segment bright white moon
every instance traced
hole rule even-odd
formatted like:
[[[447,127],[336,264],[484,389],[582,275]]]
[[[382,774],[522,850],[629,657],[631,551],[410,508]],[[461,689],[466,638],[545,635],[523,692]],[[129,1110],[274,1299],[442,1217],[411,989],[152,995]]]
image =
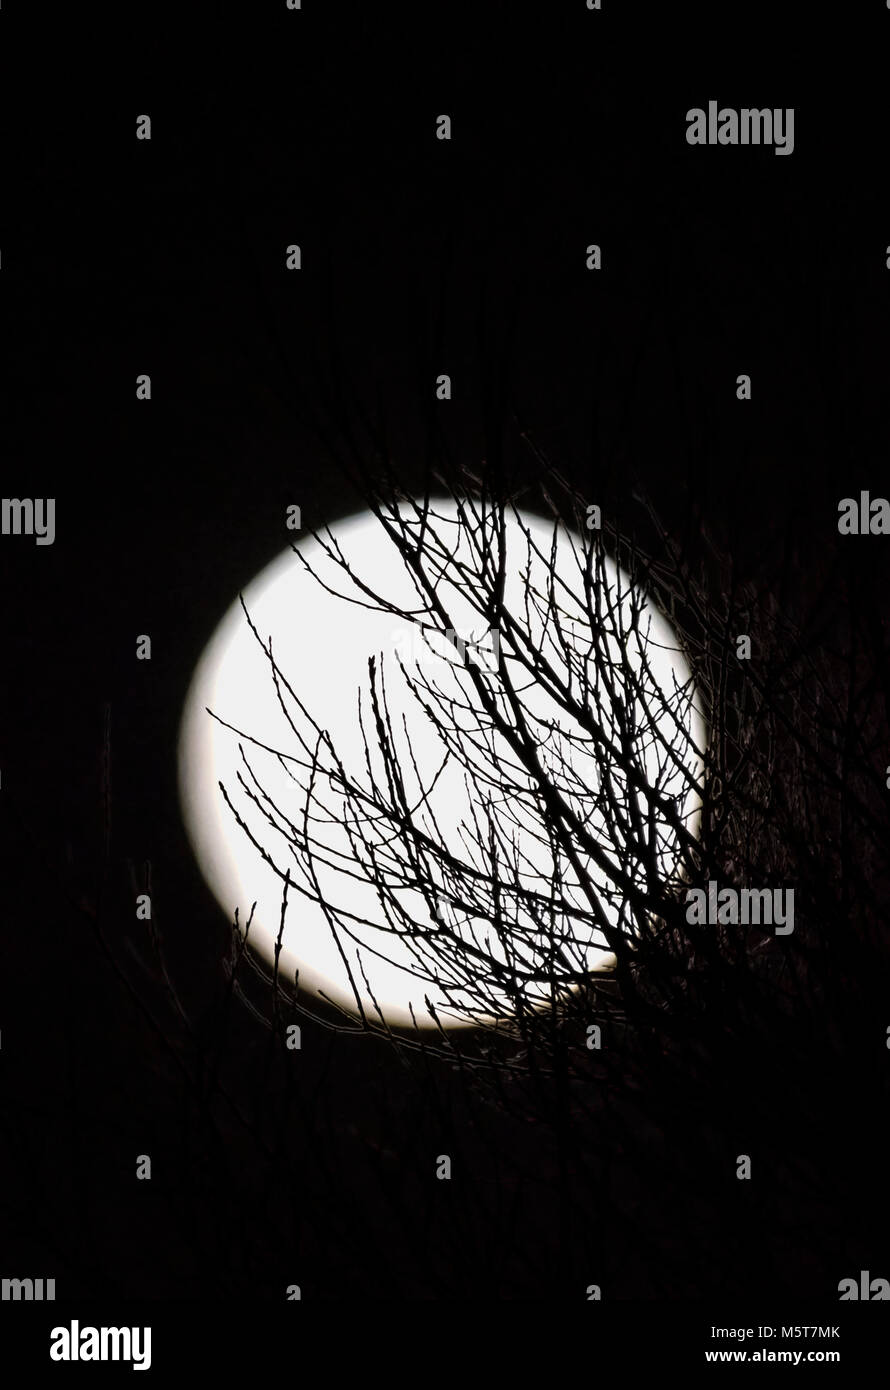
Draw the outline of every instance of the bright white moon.
[[[221,620],[197,667],[186,699],[179,744],[180,793],[187,830],[203,875],[229,919],[237,906],[242,927],[255,900],[257,904],[249,940],[271,966],[280,924],[282,882],[236,822],[218,787],[221,781],[248,827],[282,872],[288,867],[298,882],[286,832],[269,822],[238,786],[239,771],[256,793],[239,752],[239,737],[206,712],[284,755],[300,751],[278,698],[268,662],[237,600]],[[434,729],[406,688],[395,655],[424,664],[425,673],[443,683],[456,679],[454,667],[423,643],[410,623],[328,594],[290,549],[265,568],[244,591],[244,602],[263,642],[272,641],[276,661],[307,713],[329,734],[345,768],[361,778],[366,763],[357,712],[360,689],[368,716],[368,657],[377,655],[395,725],[405,716],[412,757],[428,784],[444,757]],[[412,958],[397,934],[355,923],[355,937],[344,942],[366,1009],[374,1013],[357,958],[388,1023],[411,1026],[410,1004],[420,1025],[430,1026],[423,995],[429,992],[445,1026],[468,1021],[450,1014],[440,994],[411,971]],[[323,908],[291,889],[278,969],[287,981],[299,967],[301,991],[322,992],[353,1013],[356,1005],[341,952]],[[373,515],[362,513],[330,528],[355,574],[404,608],[417,608],[417,597],[397,550]],[[318,873],[323,899],[353,919],[384,923],[376,892],[357,868],[342,826],[333,821],[315,830],[331,851]],[[524,526],[545,557],[551,554],[553,526],[523,513],[520,524],[508,515],[506,603],[517,614],[523,611],[527,576],[539,582],[546,562],[529,558]],[[695,827],[700,803],[681,772],[700,773],[705,730],[697,699],[684,706],[679,772],[661,773],[660,789],[681,802],[686,825]],[[663,615],[646,605],[648,675],[666,691],[691,686],[689,668]],[[305,799],[286,764],[273,754],[242,741],[260,785],[295,826],[301,826]],[[435,818],[448,847],[461,852],[461,830],[472,816],[461,768],[448,768],[435,786]],[[297,543],[316,575],[339,594],[357,592],[315,539],[308,537]],[[451,589],[447,599],[457,632],[480,634],[479,619],[459,590]],[[578,562],[568,533],[562,531],[556,566],[568,592],[579,587]],[[601,969],[609,964],[604,939],[593,934],[582,946],[584,968]],[[530,873],[548,876],[539,841],[532,835],[520,845]],[[453,502],[435,502],[440,532],[460,534]],[[660,851],[660,865],[669,873],[676,854],[668,842]],[[615,582],[629,583],[613,566],[608,572]],[[677,715],[668,736],[677,747]],[[651,749],[653,771],[659,754]]]

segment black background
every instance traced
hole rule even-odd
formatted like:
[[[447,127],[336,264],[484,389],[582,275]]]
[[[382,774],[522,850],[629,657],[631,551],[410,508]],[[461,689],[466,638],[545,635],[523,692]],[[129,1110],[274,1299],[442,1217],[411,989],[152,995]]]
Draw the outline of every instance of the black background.
[[[406,1066],[380,1045],[305,1027],[296,1105],[278,1130],[287,1081],[267,1055],[268,1034],[240,1004],[226,1023],[225,1095],[201,1087],[230,929],[198,873],[180,819],[176,781],[177,728],[194,661],[238,589],[285,546],[288,503],[314,528],[354,508],[313,426],[333,362],[355,398],[383,414],[396,458],[414,468],[435,375],[452,373],[449,436],[467,460],[483,456],[494,412],[507,402],[587,493],[632,528],[634,480],[644,484],[680,536],[702,519],[748,578],[795,614],[824,586],[844,584],[884,613],[889,540],[838,540],[838,498],[888,492],[890,392],[887,54],[890,12],[878,4],[814,15],[813,7],[555,4],[452,6],[306,2],[298,13],[278,1],[236,7],[139,8],[124,16],[2,10],[2,495],[56,497],[56,544],[0,537],[2,924],[0,1274],[57,1277],[57,1296],[281,1297],[290,1282],[314,1298],[542,1298],[599,1281],[614,1299],[692,1297],[751,1288],[830,1299],[852,1256],[879,1269],[887,1214],[875,1212],[872,1246],[839,1244],[824,1265],[766,1259],[756,1212],[740,1208],[734,1176],[683,1192],[622,1173],[621,1155],[591,1153],[593,1220],[575,1243],[558,1224],[547,1143],[524,1124],[469,1115],[459,1088]],[[685,111],[708,103],[795,108],[795,152],[687,146]],[[155,923],[197,1045],[171,1006],[132,903],[150,860]],[[102,739],[110,711],[110,840],[106,854]],[[459,1154],[458,1181],[433,1182],[434,1155]],[[827,1207],[800,1217],[844,1232],[844,1214]],[[631,1212],[639,1242],[619,1240],[615,1211]],[[135,1181],[136,1154],[152,1155],[152,1182]],[[285,246],[301,244],[302,272],[285,271]],[[588,243],[602,245],[603,270],[585,270]],[[152,402],[136,401],[135,377],[151,374]],[[452,115],[451,143],[435,139],[435,117]],[[752,402],[736,401],[739,372],[753,377]],[[152,661],[135,660],[137,634],[151,634]],[[151,143],[134,139],[140,113],[152,115]]]

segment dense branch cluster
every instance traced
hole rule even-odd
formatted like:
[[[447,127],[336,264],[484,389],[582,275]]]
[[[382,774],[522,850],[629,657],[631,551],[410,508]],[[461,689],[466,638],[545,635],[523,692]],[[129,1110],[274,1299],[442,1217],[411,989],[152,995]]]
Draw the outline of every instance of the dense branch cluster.
[[[422,988],[428,1019],[524,1025],[542,1006],[558,1007],[598,969],[627,966],[639,941],[654,931],[697,866],[699,808],[704,795],[705,725],[690,672],[672,630],[633,576],[610,557],[600,531],[534,521],[511,505],[456,491],[450,499],[395,497],[374,502],[375,514],[410,580],[410,593],[384,594],[355,567],[333,532],[316,537],[325,564],[313,565],[295,550],[316,581],[342,600],[390,615],[418,632],[415,659],[399,650],[369,661],[367,688],[356,695],[362,765],[347,764],[317,711],[306,708],[268,640],[249,623],[264,651],[294,746],[272,750],[254,731],[238,731],[243,740],[240,788],[287,853],[275,867],[288,886],[319,904],[336,936],[359,1016],[387,1024],[363,965],[367,953],[385,956],[395,942]],[[259,765],[264,756],[286,769],[288,797],[273,795]],[[354,884],[374,885],[373,909],[356,912]]]

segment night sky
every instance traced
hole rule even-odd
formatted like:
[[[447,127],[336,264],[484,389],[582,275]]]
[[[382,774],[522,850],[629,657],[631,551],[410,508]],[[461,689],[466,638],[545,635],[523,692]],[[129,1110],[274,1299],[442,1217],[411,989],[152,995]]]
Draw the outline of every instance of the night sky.
[[[105,23],[77,6],[43,24],[4,5],[0,33],[0,304],[3,497],[56,497],[56,542],[0,536],[0,829],[3,863],[0,940],[0,1275],[56,1277],[58,1298],[279,1299],[296,1282],[304,1299],[583,1300],[593,1281],[610,1300],[691,1300],[750,1292],[836,1301],[837,1280],[865,1268],[890,1279],[890,1242],[878,1138],[887,1101],[879,996],[890,940],[874,948],[876,1055],[862,1071],[852,992],[822,989],[823,1013],[793,1006],[787,1029],[814,1038],[810,1073],[781,1070],[789,1039],[765,1032],[745,1055],[731,1047],[695,1095],[662,1093],[637,1059],[634,1087],[589,1097],[627,1132],[592,1123],[568,1208],[559,1154],[546,1118],[492,1102],[449,1069],[303,1021],[303,1048],[285,1064],[242,999],[225,1006],[231,927],[200,876],[180,816],[175,748],[183,702],[199,653],[240,589],[289,543],[284,509],[297,503],[307,530],[357,510],[328,442],[363,410],[378,421],[407,480],[418,478],[437,373],[453,376],[444,428],[454,455],[472,463],[500,444],[520,470],[515,421],[626,531],[646,526],[637,495],[650,497],[691,560],[707,563],[711,544],[732,558],[737,579],[800,624],[811,647],[842,646],[854,607],[865,654],[890,694],[886,616],[890,537],[838,537],[839,499],[890,494],[890,310],[887,53],[890,12],[879,5],[780,19],[782,6],[722,7],[483,3],[470,7],[305,1],[299,13],[275,4],[130,10]],[[689,147],[685,112],[713,100],[729,105],[795,108],[795,150]],[[750,1192],[734,1179],[736,1153],[767,1153]],[[886,702],[872,738],[875,767],[890,765]],[[154,933],[135,918],[135,896],[151,887]],[[875,864],[871,910],[883,922],[887,885]],[[434,1157],[454,1154],[455,1180],[435,1182]],[[152,1156],[152,1181],[136,1181],[138,1154]],[[602,246],[602,270],[586,270],[587,244]],[[452,140],[435,139],[438,114],[451,114]],[[737,374],[751,374],[752,400],[736,399]],[[136,661],[137,635],[151,635],[152,660]],[[301,245],[300,273],[285,270],[288,244]],[[138,374],[151,374],[152,400],[136,400]],[[141,113],[151,115],[151,141],[134,138]],[[823,1096],[821,1114],[793,1099]]]

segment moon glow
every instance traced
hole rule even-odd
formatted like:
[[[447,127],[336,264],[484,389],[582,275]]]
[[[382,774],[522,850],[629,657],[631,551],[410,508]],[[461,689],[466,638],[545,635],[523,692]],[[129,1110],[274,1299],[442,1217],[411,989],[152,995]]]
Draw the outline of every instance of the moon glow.
[[[244,767],[237,734],[206,712],[277,750],[293,749],[295,743],[272,679],[269,662],[237,599],[222,617],[195,670],[185,702],[179,741],[180,798],[186,829],[203,876],[230,921],[237,906],[242,926],[256,901],[249,942],[271,967],[280,926],[283,882],[239,826],[219,790],[223,782],[248,826],[283,874],[289,860],[287,836],[275,830],[249,800],[235,798]],[[330,734],[343,766],[360,774],[366,759],[357,712],[358,691],[363,690],[367,720],[368,657],[376,655],[395,724],[405,719],[411,755],[428,782],[443,760],[433,727],[407,689],[397,661],[424,663],[426,672],[441,681],[456,677],[443,642],[421,640],[411,622],[358,606],[325,591],[289,547],[243,590],[244,603],[262,641],[272,640],[276,661],[305,710]],[[420,1026],[432,1026],[423,1002],[426,991],[434,998],[443,1026],[466,1024],[467,1018],[448,1016],[447,1003],[412,972],[406,946],[385,925],[374,886],[356,874],[340,825],[326,829],[333,863],[318,881],[324,901],[371,922],[345,943],[366,1008],[375,1011],[357,960],[388,1023],[411,1027],[411,1004]],[[278,971],[310,995],[319,991],[354,1014],[356,998],[324,908],[291,890]],[[330,529],[354,572],[375,590],[407,608],[417,608],[417,596],[399,553],[375,516],[367,512],[335,523]],[[524,527],[544,556],[552,554],[553,525],[521,512],[520,522],[507,515],[507,605],[521,613],[528,580],[547,567],[528,552]],[[645,604],[650,675],[666,690],[691,684],[689,668],[668,622],[652,605]],[[462,826],[472,814],[461,769],[447,769],[435,787],[436,820],[449,847],[460,852]],[[304,810],[292,777],[279,758],[244,744],[255,766],[262,765],[262,785],[297,825]],[[295,543],[317,576],[340,595],[350,590],[342,572],[311,535]],[[686,708],[682,760],[697,775],[706,731],[697,698]],[[456,632],[480,633],[479,619],[458,587],[447,594]],[[682,793],[685,824],[695,825],[699,801],[680,775],[663,783],[667,795]],[[592,934],[582,947],[589,970],[607,968],[611,959],[603,937]],[[562,532],[556,570],[567,586],[578,585],[577,563]],[[547,874],[538,843],[532,835],[521,846],[531,876]],[[441,528],[460,534],[454,502],[435,501]],[[673,852],[669,844],[660,852],[666,872],[670,870]],[[630,584],[612,564],[609,579]]]

